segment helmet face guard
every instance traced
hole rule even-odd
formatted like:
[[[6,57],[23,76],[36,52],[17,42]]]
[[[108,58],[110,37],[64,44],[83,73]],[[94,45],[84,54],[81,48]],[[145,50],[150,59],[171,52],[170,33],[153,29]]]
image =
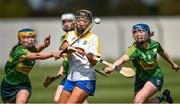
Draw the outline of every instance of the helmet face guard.
[[[82,17],[87,18],[91,23],[92,21],[93,16],[91,11],[85,10],[80,10],[76,12],[75,15],[76,18]]]
[[[139,23],[141,24],[137,24],[133,26],[132,30],[133,34],[134,32],[139,30],[143,30],[147,33],[145,34],[150,34],[150,29],[148,25],[147,24]]]
[[[150,29],[148,25],[147,24],[139,23],[141,24],[137,24],[133,26],[132,30],[134,39],[135,39],[136,43],[140,45],[143,44],[149,40],[151,36],[150,31]],[[143,29],[144,33],[141,33],[138,35],[135,33],[138,31],[142,31]],[[140,36],[139,37],[140,34],[142,35]]]
[[[18,33],[19,44],[20,42],[24,47],[29,48],[34,46],[36,41],[35,39],[36,35],[36,33],[33,29],[27,28],[23,28],[25,29],[21,29]]]
[[[75,18],[74,14],[70,13],[65,13],[67,14],[63,14],[61,17],[62,25],[63,30],[66,32],[71,31],[73,31],[75,27],[74,26],[75,22]],[[67,22],[69,24],[67,27]],[[71,24],[71,25],[70,26],[70,24]],[[66,25],[66,26],[65,27],[65,25]]]

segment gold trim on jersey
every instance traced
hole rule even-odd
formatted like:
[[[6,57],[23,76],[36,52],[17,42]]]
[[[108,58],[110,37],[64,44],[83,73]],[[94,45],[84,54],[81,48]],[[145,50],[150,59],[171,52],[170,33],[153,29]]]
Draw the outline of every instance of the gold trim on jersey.
[[[18,71],[25,74],[29,74],[32,69],[32,66],[28,66],[24,65],[21,61],[20,63],[18,63],[16,67],[17,68],[17,72]]]
[[[137,49],[136,46],[137,45],[133,45],[128,49],[129,50],[125,53],[129,56]]]
[[[10,62],[14,61],[13,60],[13,59],[10,55],[8,58],[9,63]]]
[[[97,50],[98,52],[98,56],[101,56],[101,50],[100,43],[100,39],[98,37],[98,50]]]
[[[22,49],[26,54],[26,55],[22,55],[19,59],[19,61],[25,61],[26,59],[27,53],[28,54],[31,52],[27,49]]]
[[[144,61],[140,60],[139,63],[142,67],[144,70],[150,70],[155,68],[157,63],[155,62],[151,62],[145,63]]]

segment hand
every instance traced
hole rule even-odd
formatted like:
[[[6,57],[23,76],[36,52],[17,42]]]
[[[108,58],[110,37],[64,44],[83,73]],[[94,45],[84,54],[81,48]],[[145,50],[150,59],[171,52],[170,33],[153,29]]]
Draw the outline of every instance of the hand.
[[[58,59],[62,56],[62,51],[60,50],[52,53],[54,58],[57,60]]]
[[[178,71],[179,70],[179,66],[177,64],[173,64],[172,67],[173,70]]]
[[[83,56],[85,55],[85,50],[84,49],[79,47],[74,47],[78,50],[76,51]]]
[[[44,46],[47,47],[50,45],[50,38],[51,38],[49,34],[44,40]]]
[[[113,72],[114,69],[110,67],[106,67],[104,70],[104,72],[107,74],[111,74],[109,73]]]

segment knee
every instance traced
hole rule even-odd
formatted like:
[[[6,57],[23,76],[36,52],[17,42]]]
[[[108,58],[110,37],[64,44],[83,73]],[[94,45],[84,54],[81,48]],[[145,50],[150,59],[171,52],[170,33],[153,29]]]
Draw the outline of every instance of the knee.
[[[26,99],[17,99],[16,102],[18,104],[24,104],[28,102],[28,100]]]

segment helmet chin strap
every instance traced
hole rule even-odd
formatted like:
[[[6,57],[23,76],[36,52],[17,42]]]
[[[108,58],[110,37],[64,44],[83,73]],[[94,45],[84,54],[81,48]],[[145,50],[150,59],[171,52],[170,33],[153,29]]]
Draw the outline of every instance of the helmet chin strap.
[[[76,29],[78,33],[83,34],[83,32],[86,30],[82,29]]]
[[[68,29],[70,30],[66,29],[63,28],[64,31],[67,32],[75,30],[73,29]]]

